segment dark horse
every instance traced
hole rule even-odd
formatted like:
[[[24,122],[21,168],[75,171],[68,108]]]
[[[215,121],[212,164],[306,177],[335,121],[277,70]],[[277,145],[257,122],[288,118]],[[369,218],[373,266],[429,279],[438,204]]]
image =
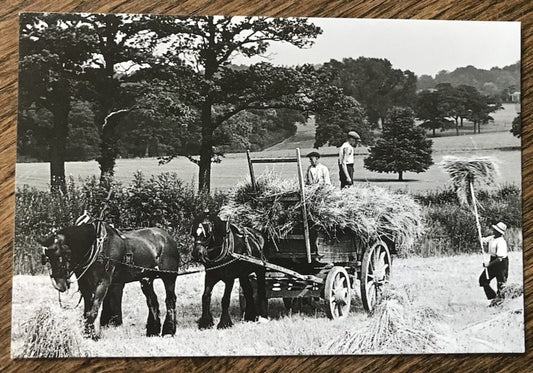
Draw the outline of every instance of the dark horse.
[[[222,314],[217,328],[227,328],[233,326],[229,313],[230,298],[235,278],[238,278],[246,301],[244,316],[244,321],[255,321],[259,315],[266,317],[265,271],[263,267],[236,259],[231,255],[234,253],[253,256],[261,259],[264,239],[258,230],[247,228],[241,228],[222,220],[217,216],[211,217],[207,214],[197,220],[193,226],[191,232],[195,240],[194,248],[192,253],[193,259],[205,265],[205,278],[204,291],[202,297],[202,315],[198,322],[200,329],[210,328],[214,325],[210,307],[212,288],[221,280],[226,284],[222,301]],[[257,276],[258,286],[257,305],[254,300],[252,287],[248,276],[255,272]]]
[[[41,243],[43,247],[42,262],[50,262],[52,285],[60,292],[66,291],[70,285],[69,280],[72,274],[76,275],[79,290],[84,300],[84,312],[85,334],[94,339],[98,338],[95,332],[94,323],[102,302],[103,306],[100,322],[102,326],[122,324],[122,316],[121,303],[124,284],[139,280],[148,305],[147,336],[158,336],[161,331],[159,304],[153,288],[154,278],[162,278],[166,293],[166,317],[163,325],[162,334],[174,335],[176,328],[176,304],[175,285],[179,260],[177,244],[168,233],[158,228],[147,228],[128,232],[121,234],[116,229],[101,221],[96,222],[64,228]]]

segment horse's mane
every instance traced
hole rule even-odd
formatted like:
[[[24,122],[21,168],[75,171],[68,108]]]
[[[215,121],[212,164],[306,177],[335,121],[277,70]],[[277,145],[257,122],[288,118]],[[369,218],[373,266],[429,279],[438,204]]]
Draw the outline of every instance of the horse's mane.
[[[70,226],[62,229],[56,234],[62,234],[65,238],[65,243],[74,251],[84,251],[89,248],[90,248],[96,237],[95,227],[91,224],[83,224],[79,226]]]

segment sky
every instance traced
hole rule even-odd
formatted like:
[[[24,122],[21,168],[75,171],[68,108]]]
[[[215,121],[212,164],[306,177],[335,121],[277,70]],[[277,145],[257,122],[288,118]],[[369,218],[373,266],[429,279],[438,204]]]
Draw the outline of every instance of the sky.
[[[418,76],[425,74],[433,76],[442,70],[452,71],[456,68],[470,65],[483,69],[489,69],[496,66],[502,67],[518,62],[521,56],[520,22],[408,20],[320,18],[310,18],[311,22],[322,28],[323,33],[317,37],[314,46],[303,50],[286,43],[273,43],[264,57],[247,58],[243,56],[236,56],[232,62],[236,64],[247,64],[263,61],[268,61],[276,65],[296,65],[306,63],[318,64],[334,59],[366,57],[385,58],[391,62],[394,68],[413,71]]]

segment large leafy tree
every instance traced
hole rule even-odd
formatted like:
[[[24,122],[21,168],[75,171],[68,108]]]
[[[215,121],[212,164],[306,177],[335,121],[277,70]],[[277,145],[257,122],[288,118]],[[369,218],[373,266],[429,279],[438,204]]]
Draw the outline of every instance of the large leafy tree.
[[[215,132],[231,118],[246,110],[264,110],[274,108],[306,108],[304,82],[310,78],[305,75],[312,70],[310,66],[293,69],[273,66],[267,63],[261,63],[242,70],[233,69],[229,66],[233,57],[239,54],[250,57],[265,53],[271,42],[286,42],[301,48],[310,46],[314,38],[321,33],[321,29],[304,19],[277,19],[250,17],[243,18],[206,16],[198,17],[169,18],[161,24],[161,30],[170,35],[166,56],[170,64],[179,65],[184,63],[193,68],[202,79],[196,88],[199,97],[195,102],[189,101],[189,105],[194,106],[199,113],[200,141],[198,165],[199,165],[199,188],[203,191],[210,191],[211,162],[217,155]]]
[[[398,173],[398,179],[403,181],[403,173],[408,171],[418,173],[426,171],[433,163],[432,156],[432,140],[426,139],[425,130],[415,125],[415,115],[412,109],[399,107],[391,109],[383,127],[383,135],[370,150],[370,154],[364,161],[365,167],[370,170],[379,172],[392,173],[390,172]]]
[[[65,164],[67,138],[69,131],[69,115],[72,107],[77,78],[83,73],[83,65],[89,56],[90,39],[87,35],[87,28],[82,25],[78,15],[38,13],[23,13],[20,17],[19,110],[19,139],[25,139],[30,132],[46,139],[49,148],[50,174],[50,183],[53,190],[65,188]],[[46,115],[38,114],[39,110],[47,110],[51,115],[51,120],[45,121]]]
[[[83,97],[94,103],[95,121],[100,134],[100,155],[97,159],[100,165],[102,182],[107,180],[114,175],[115,160],[118,155],[118,141],[120,137],[120,125],[132,110],[144,110],[149,99],[143,101],[142,97],[151,93],[156,85],[149,81],[156,77],[158,71],[155,50],[161,38],[165,36],[159,28],[159,17],[146,15],[106,14],[84,14],[79,16],[87,29],[92,41],[90,47],[91,59],[87,60],[82,79],[88,84]]]
[[[403,71],[399,69],[394,69],[387,59],[361,57],[357,59],[346,58],[341,61],[332,60],[324,65],[324,69],[330,69],[336,75],[335,84],[343,89],[344,93],[353,97],[365,108],[370,123],[374,126],[383,121],[388,110],[394,106],[414,107],[416,100],[416,89],[417,77],[410,71]]]
[[[431,91],[423,91],[418,94],[416,109],[416,117],[423,121],[421,126],[432,131],[434,137],[437,129],[444,130],[450,127],[453,127],[453,122],[447,118],[447,113],[442,102],[446,102],[442,98],[441,92],[437,91]]]

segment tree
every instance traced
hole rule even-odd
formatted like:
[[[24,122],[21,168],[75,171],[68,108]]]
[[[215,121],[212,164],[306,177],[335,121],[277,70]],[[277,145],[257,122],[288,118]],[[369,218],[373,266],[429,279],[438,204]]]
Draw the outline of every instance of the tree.
[[[512,127],[510,131],[513,135],[519,138],[521,137],[521,119],[520,115],[519,115],[515,117],[512,122]]]
[[[370,144],[372,141],[372,133],[363,108],[353,97],[343,95],[340,89],[334,86],[330,86],[319,92],[318,92],[314,100],[314,109],[317,113],[315,119],[317,128],[316,128],[314,148],[318,148],[326,144],[335,146],[339,146],[346,141],[346,136],[349,131],[354,130],[361,136],[361,140],[363,144]]]
[[[472,121],[474,125],[474,133],[481,133],[481,124],[486,124],[494,118],[489,114],[501,109],[502,105],[498,102],[488,96],[482,95],[474,88],[470,94],[466,96],[466,106],[467,110],[466,115],[466,119]]]
[[[384,124],[382,137],[370,149],[370,155],[363,161],[366,168],[373,171],[389,173],[392,172],[398,173],[399,181],[403,180],[403,173],[407,171],[418,173],[426,171],[433,162],[431,154],[432,152],[432,141],[427,139],[425,132],[422,128],[415,126],[414,120],[415,116],[413,110],[408,108],[395,107],[389,111],[388,117]]]
[[[305,72],[312,70],[309,66],[292,69],[273,66],[265,63],[258,64],[241,71],[229,68],[230,60],[238,53],[249,57],[265,53],[271,41],[286,42],[301,48],[310,46],[314,38],[321,33],[321,29],[311,24],[305,19],[274,19],[251,17],[242,18],[205,16],[207,17],[186,17],[168,20],[160,27],[168,34],[173,34],[172,44],[168,49],[166,57],[175,63],[179,61],[195,68],[197,73],[202,79],[196,90],[201,98],[195,102],[187,103],[196,107],[200,115],[201,144],[199,150],[199,189],[208,192],[210,188],[211,163],[216,154],[216,147],[215,131],[234,116],[249,109],[291,108],[300,109],[305,108],[304,92],[302,90],[302,82],[306,80]]]
[[[80,22],[88,28],[87,35],[91,41],[89,47],[91,58],[87,60],[82,79],[89,84],[83,98],[92,101],[95,106],[95,122],[100,134],[100,155],[97,159],[100,165],[101,173],[101,181],[107,184],[109,179],[113,177],[116,157],[118,156],[118,141],[120,137],[119,127],[128,113],[135,108],[138,103],[135,99],[143,94],[146,89],[150,90],[150,83],[144,80],[146,76],[143,72],[152,68],[157,59],[153,54],[159,40],[165,36],[158,27],[159,17],[147,15],[109,14],[79,14]]]
[[[416,88],[417,80],[415,75],[411,72],[392,68],[392,64],[386,59],[360,57],[356,60],[347,57],[341,61],[332,60],[325,64],[323,68],[332,70],[336,77],[334,82],[337,86],[342,88],[345,94],[351,96],[361,104],[365,109],[370,123],[375,126],[382,122],[388,110],[394,106],[403,106],[414,107],[416,100]]]
[[[47,127],[46,122],[34,121],[29,131],[40,131],[47,141],[49,150],[50,172],[50,183],[52,190],[65,189],[65,167],[66,145],[69,128],[69,115],[72,105],[72,96],[75,90],[76,79],[81,74],[83,62],[88,58],[86,30],[80,23],[77,15],[24,13],[20,17],[20,30],[19,117],[23,123],[29,111],[44,109],[52,114],[51,124]]]
[[[424,122],[420,126],[431,130],[434,137],[436,129],[445,130],[445,129],[453,126],[453,122],[449,120],[442,104],[443,101],[441,92],[437,91],[423,91],[418,94],[416,109],[416,117]]]

